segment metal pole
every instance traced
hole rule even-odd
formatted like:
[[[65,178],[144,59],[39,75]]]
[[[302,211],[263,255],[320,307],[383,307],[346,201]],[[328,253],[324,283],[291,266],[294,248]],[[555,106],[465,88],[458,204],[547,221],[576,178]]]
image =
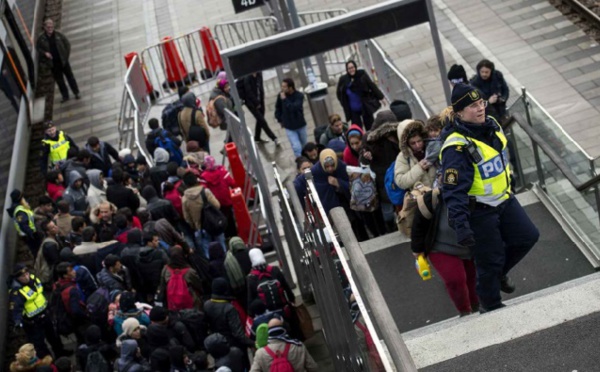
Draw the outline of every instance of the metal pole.
[[[430,0],[425,0],[429,16],[429,21],[431,32],[433,42],[438,62],[438,65],[442,83],[448,106],[451,104],[451,93],[449,85],[446,80],[447,80],[447,74],[445,61],[443,51],[440,40],[434,13],[433,7]]]
[[[547,191],[545,183],[545,177],[543,171],[542,164],[540,158],[538,145],[532,140],[532,146],[536,165],[536,169],[538,176],[540,187],[545,191]],[[529,103],[527,99],[526,92],[526,88],[522,86],[522,98],[524,103],[526,116],[529,127],[533,127],[529,110]]]
[[[594,191],[596,202],[596,210],[600,220],[600,191],[599,186],[597,183],[594,187]],[[593,159],[589,159],[590,165],[590,172],[592,177],[594,177],[597,175],[595,165],[595,163]]]
[[[286,22],[286,26],[289,25],[289,30],[301,27],[299,18],[294,1],[295,0],[287,0],[287,6],[285,0],[280,0],[280,4],[282,13]],[[309,84],[304,68],[308,69],[309,68],[313,68],[309,58],[303,58],[302,60],[296,62],[300,80],[303,87],[305,87]],[[302,64],[305,64],[303,68]]]

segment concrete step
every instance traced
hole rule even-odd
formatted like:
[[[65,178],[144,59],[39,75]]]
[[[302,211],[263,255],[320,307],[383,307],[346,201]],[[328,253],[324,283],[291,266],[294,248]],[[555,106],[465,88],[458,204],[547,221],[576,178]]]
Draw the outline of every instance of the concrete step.
[[[500,344],[556,326],[597,312],[600,308],[600,273],[596,273],[533,293],[506,301],[506,307],[486,314],[457,317],[402,334],[418,369],[423,368],[494,345]]]

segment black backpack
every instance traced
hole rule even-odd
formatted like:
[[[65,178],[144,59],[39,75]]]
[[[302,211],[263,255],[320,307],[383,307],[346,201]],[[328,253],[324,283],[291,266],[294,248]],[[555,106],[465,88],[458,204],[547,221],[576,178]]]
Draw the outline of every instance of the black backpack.
[[[185,309],[179,311],[179,319],[185,326],[188,330],[194,341],[197,346],[201,347],[204,345],[204,341],[208,334],[206,325],[205,320],[204,313],[198,310],[194,309]]]
[[[100,351],[92,351],[88,356],[86,361],[86,365],[85,372],[112,372],[112,370],[109,365],[109,364],[101,353]]]
[[[174,135],[179,135],[180,133],[179,125],[178,120],[178,115],[180,111],[184,108],[183,104],[179,99],[174,102],[169,104],[163,109],[161,119],[163,128],[168,131]]]
[[[75,283],[71,283],[66,285],[56,287],[52,294],[50,305],[50,318],[55,331],[60,335],[66,336],[72,333],[74,328],[73,323],[69,314],[70,313],[65,306],[65,302],[69,303],[69,292],[75,285]]]
[[[223,213],[218,209],[208,202],[205,192],[206,188],[202,188],[201,195],[203,200],[203,204],[201,220],[202,229],[203,229],[212,236],[216,236],[222,234],[225,230],[227,226],[227,219]]]
[[[107,327],[108,317],[108,309],[110,301],[110,294],[107,288],[100,287],[90,295],[86,302],[86,309],[92,323],[98,326],[102,329]]]

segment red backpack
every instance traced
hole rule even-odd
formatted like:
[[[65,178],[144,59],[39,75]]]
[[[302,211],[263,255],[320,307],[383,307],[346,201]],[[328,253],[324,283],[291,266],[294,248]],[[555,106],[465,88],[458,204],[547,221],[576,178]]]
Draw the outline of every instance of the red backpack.
[[[167,266],[167,270],[170,272],[171,276],[168,282],[166,292],[167,302],[169,310],[175,310],[190,309],[194,307],[194,300],[192,295],[189,290],[187,283],[184,278],[184,276],[189,270],[189,268],[181,269],[173,269]]]
[[[289,352],[290,344],[286,343],[283,353],[279,352],[281,351],[274,352],[267,346],[264,347],[265,351],[271,356],[273,360],[269,369],[269,372],[294,372],[294,369],[287,357]]]
[[[269,311],[283,310],[287,302],[283,287],[279,281],[272,276],[272,266],[267,266],[265,271],[252,270],[250,274],[258,277],[257,291],[260,299],[266,306]]]

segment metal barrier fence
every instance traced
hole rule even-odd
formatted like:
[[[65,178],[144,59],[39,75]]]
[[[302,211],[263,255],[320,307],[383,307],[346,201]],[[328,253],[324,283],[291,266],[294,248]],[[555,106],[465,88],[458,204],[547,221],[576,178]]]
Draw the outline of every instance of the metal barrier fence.
[[[143,125],[151,107],[150,97],[149,97],[145,83],[142,66],[139,57],[135,56],[126,72],[124,80],[124,87],[122,97],[121,108],[118,120],[119,142],[119,149],[125,148],[136,149],[145,157],[149,165],[153,165],[153,159],[146,151],[144,138]]]
[[[289,264],[283,246],[277,225],[272,204],[271,193],[269,189],[269,183],[264,171],[258,150],[253,139],[253,135],[248,127],[242,125],[240,119],[232,112],[226,109],[227,132],[235,144],[239,155],[246,172],[246,180],[243,192],[245,201],[250,203],[250,208],[252,219],[251,235],[248,242],[249,246],[255,246],[258,239],[258,233],[262,230],[266,229],[270,240],[277,254],[285,276],[289,283],[294,283],[293,276],[293,266]],[[264,219],[265,225],[261,226],[260,217]],[[254,198],[251,197],[253,192],[255,194]],[[256,213],[260,210],[261,213]]]
[[[216,41],[221,49],[226,49],[253,41],[262,39],[277,34],[281,29],[275,17],[258,17],[243,20],[219,23],[214,28]]]
[[[337,258],[343,266],[343,270],[351,283],[349,287],[356,298],[362,305],[362,299],[353,280],[351,271],[324,211],[312,180],[312,174],[308,172],[304,175],[307,179],[307,194],[305,202],[304,241],[303,249],[304,264],[312,285],[314,295],[322,320],[325,339],[337,371],[369,371],[367,356],[362,354],[349,310],[349,303],[333,256]],[[375,342],[379,341],[366,312],[362,314],[370,325],[369,330]]]
[[[218,69],[213,61],[219,53],[215,40],[207,29],[201,28],[178,37],[162,41],[146,48],[140,53],[142,65],[154,90],[158,93],[157,103],[169,103],[177,93],[178,87],[187,86],[191,89],[204,83],[211,82],[215,79]],[[205,84],[207,90],[209,84]]]

